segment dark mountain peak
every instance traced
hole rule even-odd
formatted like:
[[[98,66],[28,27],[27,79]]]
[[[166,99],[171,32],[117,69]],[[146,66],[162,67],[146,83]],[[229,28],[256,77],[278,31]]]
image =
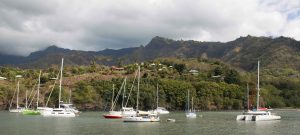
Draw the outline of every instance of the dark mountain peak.
[[[152,39],[150,42],[150,44],[157,43],[165,43],[169,44],[176,41],[172,40],[174,39],[170,39],[162,37],[157,36],[153,38]]]
[[[46,49],[34,52],[33,52],[27,57],[27,61],[35,61],[40,58],[45,57],[49,55],[55,54],[53,55],[64,54],[72,51],[70,49],[66,49],[55,46],[57,45],[52,45],[46,48]]]
[[[233,41],[232,42],[238,41],[236,42],[242,42],[254,40],[260,39],[263,37],[257,37],[249,35],[245,36],[242,36]]]
[[[280,36],[276,38],[275,37],[275,41],[288,42],[297,41],[295,39],[288,37]]]
[[[251,40],[249,41],[258,40],[263,41],[267,40],[282,41],[296,41],[295,39],[288,37],[281,36],[277,37],[268,36],[270,37],[261,36],[259,37],[248,35],[244,37],[242,36],[233,41],[247,41]]]
[[[153,38],[152,39],[146,46],[146,48],[151,49],[149,48],[155,49],[159,49],[164,47],[164,46],[172,44],[174,42],[176,42],[174,40],[162,37],[157,36]]]
[[[151,39],[153,40],[163,40],[167,39],[167,38],[159,36],[156,36]],[[168,39],[171,40],[173,39]]]
[[[52,45],[46,48],[47,49],[55,49],[59,48],[59,47],[55,45]]]
[[[72,51],[69,49],[61,48],[55,45],[52,45],[48,47],[45,49],[40,51],[47,52],[61,52]]]

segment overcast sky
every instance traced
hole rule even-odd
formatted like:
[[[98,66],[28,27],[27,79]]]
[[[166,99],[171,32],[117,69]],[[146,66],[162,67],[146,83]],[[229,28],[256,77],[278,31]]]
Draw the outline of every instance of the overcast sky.
[[[50,45],[55,45],[61,47],[80,50],[93,50],[97,51],[107,48],[117,49],[127,47],[145,45],[155,36],[160,36],[175,39],[187,39],[203,41],[230,41],[242,36],[250,35],[257,36],[285,36],[300,40],[300,0],[0,0],[0,53],[20,55],[27,55],[31,52],[43,49]]]

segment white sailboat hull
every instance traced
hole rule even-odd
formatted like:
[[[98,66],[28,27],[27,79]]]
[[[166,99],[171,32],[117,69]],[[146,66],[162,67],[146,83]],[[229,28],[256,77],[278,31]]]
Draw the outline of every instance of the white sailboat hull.
[[[160,122],[160,118],[158,116],[157,118],[153,117],[145,117],[147,118],[140,116],[137,116],[133,117],[126,117],[122,120],[125,122]]]
[[[42,114],[42,116],[47,117],[74,117],[76,116],[74,112],[65,110],[66,109],[53,109],[52,111],[50,110],[44,110]]]
[[[252,120],[255,121],[263,121],[276,120],[280,120],[281,118],[281,116],[273,115],[255,115],[257,116],[252,116]]]
[[[104,115],[103,116],[108,119],[112,119],[121,118],[124,116],[120,115],[123,113],[120,111],[109,111],[109,113]]]
[[[246,111],[248,112],[244,112],[243,115],[238,115],[236,119],[236,120],[251,121],[262,121],[273,120],[277,120],[281,119],[281,117],[273,114],[269,111]]]
[[[39,110],[42,116],[43,115],[44,117],[44,115],[53,111],[53,108],[45,107],[37,107],[37,110]]]
[[[76,116],[75,113],[71,112],[47,112],[42,115],[45,117],[75,117]]]
[[[169,114],[169,111],[162,107],[158,107],[158,108],[154,110],[154,113],[161,114],[159,115],[165,114]]]
[[[18,109],[10,109],[9,112],[14,113],[22,113],[24,109],[25,108],[20,108]]]
[[[169,111],[159,111],[156,113],[161,114],[169,114]]]
[[[61,107],[68,111],[71,111],[75,113],[75,114],[79,114],[80,112],[72,105],[74,104],[67,103],[69,104],[63,103],[65,104],[61,104]]]
[[[189,118],[196,118],[197,117],[196,113],[192,112],[188,112],[190,113],[186,113],[186,117]]]
[[[136,111],[131,107],[126,107],[128,108],[123,107],[121,110],[121,114],[123,117],[127,117],[136,116]]]
[[[243,121],[241,120],[248,121],[252,121],[252,116],[255,116],[253,115],[238,115],[236,119],[236,120],[240,120]]]

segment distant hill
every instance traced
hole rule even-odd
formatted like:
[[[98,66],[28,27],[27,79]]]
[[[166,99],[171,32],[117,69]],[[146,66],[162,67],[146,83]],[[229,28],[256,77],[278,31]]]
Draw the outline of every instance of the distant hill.
[[[88,65],[93,61],[99,64],[109,65],[124,64],[149,60],[153,60],[157,58],[167,57],[184,58],[208,58],[219,59],[236,67],[247,70],[255,70],[257,58],[262,61],[262,67],[275,68],[287,67],[300,70],[300,42],[290,38],[284,37],[273,38],[267,37],[252,37],[254,36],[241,37],[233,41],[223,43],[221,42],[203,42],[190,40],[188,41],[168,39],[156,36],[145,46],[126,48],[117,50],[107,49],[100,51],[86,51],[63,49],[56,46],[51,46],[43,50],[31,53],[29,56],[25,57],[20,56],[4,55],[0,54],[0,65],[6,65],[17,66],[25,68],[43,68],[59,64],[61,57],[64,57],[66,65]]]

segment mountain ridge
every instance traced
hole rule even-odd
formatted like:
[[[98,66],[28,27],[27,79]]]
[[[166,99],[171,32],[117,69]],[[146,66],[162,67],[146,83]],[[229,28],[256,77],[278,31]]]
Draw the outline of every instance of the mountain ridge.
[[[106,49],[99,51],[90,51],[72,50],[58,47],[54,45],[50,46],[46,49],[30,53],[28,57],[7,55],[0,54],[0,65],[5,66],[5,65],[18,66],[24,68],[43,68],[58,64],[61,57],[65,57],[67,65],[88,65],[93,61],[99,64],[108,65],[126,64],[167,57],[184,58],[199,58],[218,59],[239,68],[246,70],[253,70],[255,67],[257,59],[261,59],[263,66],[271,68],[289,67],[300,70],[300,42],[291,38],[283,37],[272,38],[270,37],[254,37],[249,35],[245,37],[240,37],[232,41],[226,42],[206,42],[190,40],[185,41],[183,40],[175,40],[156,36],[145,46],[124,48],[115,50],[113,49]]]

